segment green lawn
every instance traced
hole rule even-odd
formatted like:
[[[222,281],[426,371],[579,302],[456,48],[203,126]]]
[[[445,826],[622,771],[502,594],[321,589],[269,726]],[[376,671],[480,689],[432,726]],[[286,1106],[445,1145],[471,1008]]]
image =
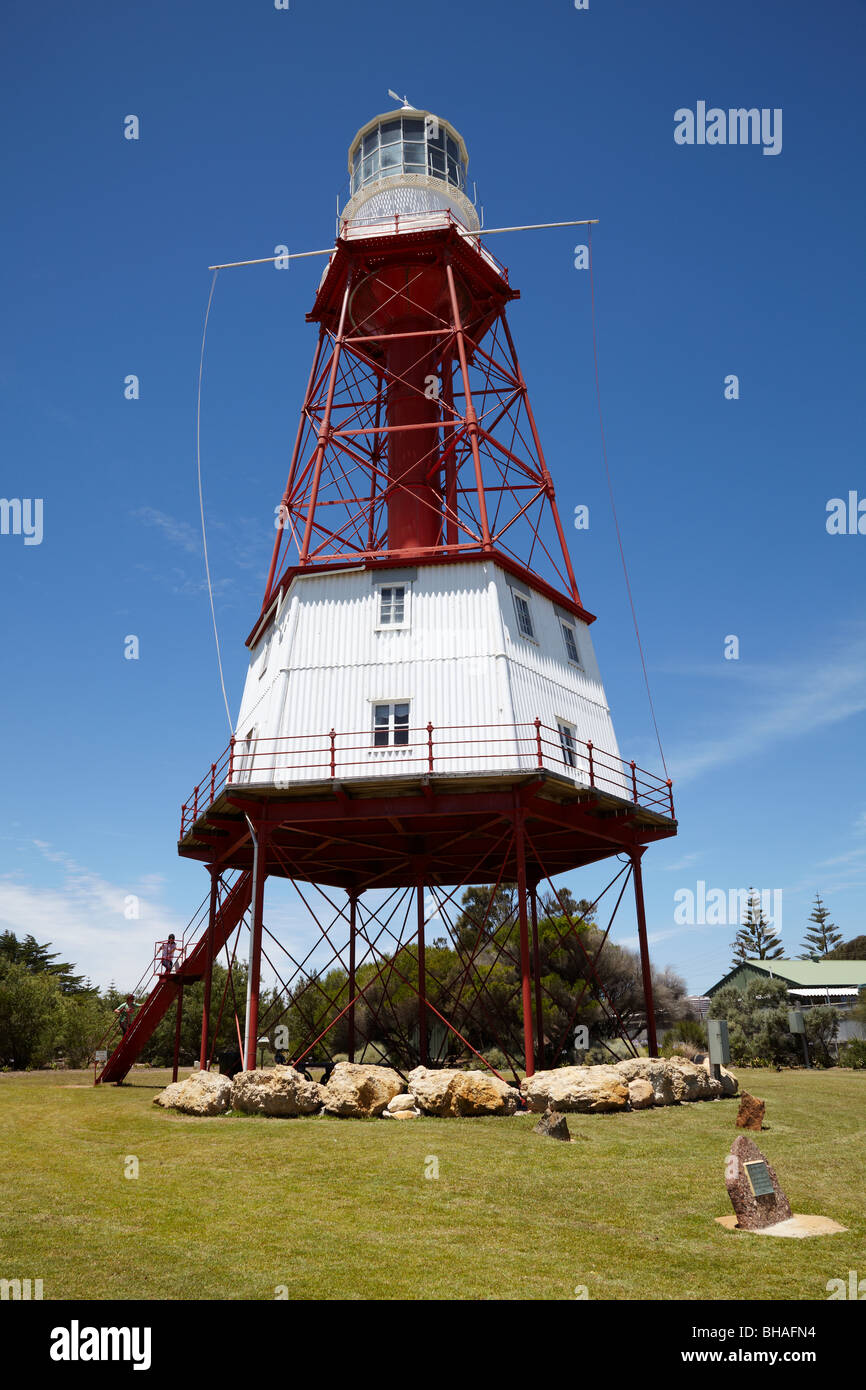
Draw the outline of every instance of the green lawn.
[[[151,1105],[168,1073],[136,1070],[125,1087],[92,1088],[89,1073],[0,1074],[0,1152],[4,1157],[0,1207],[0,1277],[43,1278],[45,1298],[274,1299],[276,1286],[287,1286],[289,1298],[574,1298],[576,1286],[585,1285],[590,1299],[827,1299],[826,1280],[866,1272],[864,1173],[866,1169],[866,1072],[742,1072],[740,1085],[767,1100],[767,1128],[758,1140],[778,1172],[795,1212],[826,1214],[851,1228],[846,1234],[798,1241],[726,1233],[712,1219],[731,1210],[724,1186],[724,1159],[734,1137],[735,1100],[608,1116],[568,1116],[575,1143],[568,1146],[530,1134],[536,1118],[387,1121],[183,1117]],[[123,1177],[128,1154],[139,1158],[139,1178]],[[424,1178],[430,1156],[438,1158],[439,1179]]]

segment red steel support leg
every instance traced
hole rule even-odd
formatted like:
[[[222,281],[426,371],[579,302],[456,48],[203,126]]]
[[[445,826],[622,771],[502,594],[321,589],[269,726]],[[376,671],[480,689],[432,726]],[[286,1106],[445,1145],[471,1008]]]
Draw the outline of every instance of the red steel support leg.
[[[527,895],[523,811],[516,810],[515,838],[517,857],[517,883],[520,941],[525,1072],[527,1077],[531,1077],[535,1070],[534,1059],[529,937],[527,918]]]
[[[533,962],[533,971],[535,994],[536,1039],[536,1061],[538,1069],[544,1069],[544,1032],[540,959],[537,914],[537,898],[536,885],[530,888],[530,898]]]
[[[425,943],[424,890],[423,886],[419,883],[417,887],[417,930],[418,952],[419,1048],[420,1065],[427,1067],[429,1058],[428,1053],[427,1022],[426,977]]]
[[[330,437],[332,410],[340,360],[344,341],[346,315],[353,282],[349,279],[346,284],[332,359],[328,390],[323,418],[320,427],[303,541],[300,556],[300,565],[306,565],[309,561],[309,553],[312,537],[314,520],[325,450]]]
[[[442,364],[442,417],[445,424],[443,431],[443,444],[445,487],[445,541],[447,546],[457,546],[459,539],[457,517],[458,494],[457,489],[457,464],[453,445],[455,430],[454,419],[453,366],[449,352]]]
[[[283,509],[288,506],[295,479],[298,460],[307,420],[307,410],[321,355],[325,336],[324,326],[321,327],[302,409],[287,483],[282,502]],[[279,517],[279,525],[273,551],[263,602],[263,612],[269,601],[274,580],[284,529],[285,511]]]
[[[462,323],[451,264],[446,264],[446,272],[453,324],[456,330],[456,336],[464,395],[464,417],[467,424],[475,474],[482,538],[482,549],[489,552],[492,548],[478,439],[477,415],[472,398]]]
[[[247,1023],[245,1070],[255,1070],[256,1064],[262,937],[264,890],[267,873],[267,826],[261,822],[256,828],[258,840],[257,869],[252,906],[251,942],[249,988],[249,1007]]]
[[[564,533],[555,500],[552,481],[547,468],[528,393],[504,309],[502,310],[502,321],[511,354],[516,376],[520,385],[534,443],[543,478],[548,490],[548,496],[573,599],[580,605],[580,597]]]
[[[173,1065],[172,1082],[176,1082],[178,1078],[179,1058],[182,1018],[183,998],[184,984],[182,979],[178,980],[177,1002]]]
[[[212,986],[213,958],[213,944],[218,892],[219,871],[211,867],[211,886],[206,945],[206,960],[205,967],[201,1040],[199,1066],[202,1071],[207,1070],[210,1013]]]
[[[353,892],[350,896],[350,929],[349,952],[348,993],[349,998],[348,1015],[348,1037],[347,1050],[349,1063],[353,1063],[355,1059],[355,1001],[356,986],[355,979],[356,957],[356,920],[357,896]]]
[[[651,970],[648,947],[642,878],[641,862],[642,850],[635,850],[630,854],[633,870],[635,902],[636,906],[644,996],[647,1021],[647,1035],[649,1056],[654,1057],[658,1055]]]

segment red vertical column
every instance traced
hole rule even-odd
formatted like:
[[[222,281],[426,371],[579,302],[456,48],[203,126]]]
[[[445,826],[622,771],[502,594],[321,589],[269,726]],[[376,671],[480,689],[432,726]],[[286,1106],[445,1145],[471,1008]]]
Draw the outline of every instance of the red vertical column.
[[[533,884],[530,890],[530,901],[532,936],[533,972],[535,995],[536,1040],[536,1061],[538,1069],[543,1069],[544,1063],[544,1032],[541,975],[537,912],[537,898],[536,885]]]
[[[258,841],[257,866],[252,905],[252,936],[250,960],[249,999],[249,1013],[247,1024],[245,1070],[254,1070],[256,1064],[259,1002],[264,891],[267,874],[267,826],[261,822],[256,828]]]
[[[420,1065],[427,1067],[429,1060],[427,1030],[426,967],[425,942],[424,889],[420,882],[417,887],[417,930],[418,950],[419,1048]]]
[[[350,896],[350,919],[348,990],[349,999],[348,1016],[348,1034],[347,1053],[349,1062],[353,1063],[355,1059],[355,1002],[356,983],[355,979],[356,965],[356,923],[357,895],[353,892]]]
[[[641,861],[643,849],[631,851],[630,856],[633,870],[634,888],[640,950],[643,988],[647,1021],[648,1054],[653,1057],[658,1055],[651,967],[649,956],[643,891]]]
[[[209,1024],[212,987],[213,949],[219,878],[219,871],[211,866],[211,886],[206,939],[206,950],[200,1057],[199,1062],[200,1070],[206,1070],[208,1063]]]
[[[529,937],[527,915],[527,894],[523,813],[521,809],[515,809],[515,838],[517,862],[517,883],[520,943],[525,1072],[527,1077],[533,1076],[535,1069],[534,1059]]]

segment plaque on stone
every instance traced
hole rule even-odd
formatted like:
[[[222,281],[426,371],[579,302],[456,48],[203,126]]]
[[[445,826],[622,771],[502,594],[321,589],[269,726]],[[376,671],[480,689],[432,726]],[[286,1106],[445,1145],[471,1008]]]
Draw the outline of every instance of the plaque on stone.
[[[774,1191],[767,1164],[762,1160],[746,1162],[745,1169],[753,1194],[757,1197],[772,1195]]]
[[[759,1230],[789,1219],[793,1213],[772,1166],[751,1138],[741,1135],[735,1139],[726,1163],[725,1183],[737,1218],[737,1228],[745,1230]]]

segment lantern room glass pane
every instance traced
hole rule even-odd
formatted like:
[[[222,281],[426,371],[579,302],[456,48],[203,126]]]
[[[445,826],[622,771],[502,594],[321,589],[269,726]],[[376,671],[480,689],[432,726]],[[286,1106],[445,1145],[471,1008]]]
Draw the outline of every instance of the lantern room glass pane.
[[[423,139],[425,134],[425,124],[423,119],[408,118],[403,117],[403,135],[404,141],[410,139]]]
[[[433,175],[445,179],[445,157],[443,151],[433,148],[428,150],[429,160],[429,172]]]
[[[368,133],[363,137],[363,152],[365,157],[378,147],[378,128]]]
[[[401,140],[401,122],[399,118],[385,123],[380,127],[380,142],[383,146],[397,143],[399,144]]]
[[[412,142],[408,143],[404,143],[403,149],[404,153],[404,163],[407,165],[419,165],[422,169],[426,169],[426,152],[425,145],[420,142]]]

